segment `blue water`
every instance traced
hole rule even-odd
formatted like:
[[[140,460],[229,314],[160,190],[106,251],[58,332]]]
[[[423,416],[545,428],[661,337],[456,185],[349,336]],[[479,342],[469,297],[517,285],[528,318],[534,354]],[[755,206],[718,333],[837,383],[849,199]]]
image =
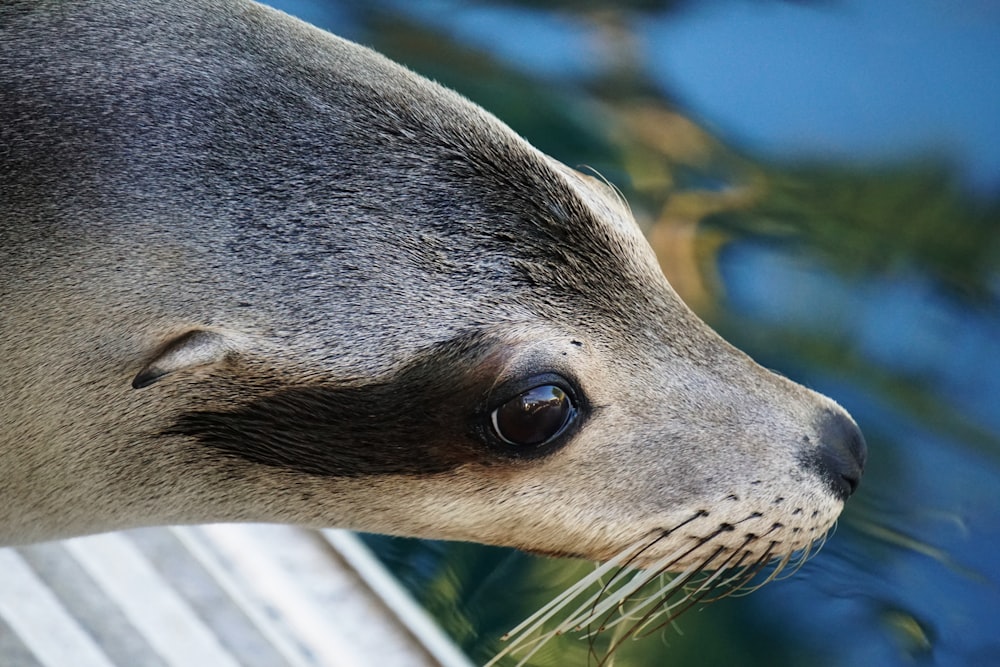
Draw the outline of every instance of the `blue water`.
[[[607,3],[599,13],[583,10],[599,3],[408,2],[326,3],[274,2],[340,34],[372,45],[478,100],[568,165],[597,164],[625,191],[644,225],[658,224],[659,209],[681,189],[701,188],[718,194],[745,183],[763,183],[760,204],[706,217],[698,229],[709,250],[697,255],[705,290],[696,305],[718,331],[762,363],[837,399],[855,416],[868,438],[871,459],[864,480],[823,551],[793,576],[744,598],[728,599],[681,618],[677,626],[620,653],[618,667],[653,665],[1000,665],[1000,83],[1000,4],[983,1],[892,0],[784,3],[725,0],[682,3],[677,11],[651,2]],[[560,589],[577,566],[479,546],[374,538],[369,542],[477,661],[497,650],[499,635]],[[687,161],[653,153],[621,118],[635,102],[686,115],[720,143],[709,156]],[[575,665],[564,653],[531,664]]]
[[[978,189],[996,191],[1000,183],[1000,5],[994,2],[947,3],[934,0],[855,0],[831,3],[735,2],[698,3],[682,15],[639,22],[652,74],[665,90],[678,91],[686,108],[719,128],[722,135],[769,156],[859,160],[901,159],[917,154],[937,155],[954,162],[965,180]]]

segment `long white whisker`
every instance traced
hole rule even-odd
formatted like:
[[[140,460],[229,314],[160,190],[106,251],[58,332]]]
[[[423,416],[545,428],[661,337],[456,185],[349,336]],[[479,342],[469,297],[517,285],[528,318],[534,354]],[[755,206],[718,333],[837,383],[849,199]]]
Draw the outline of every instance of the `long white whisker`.
[[[550,641],[561,635],[583,631],[590,642],[588,663],[608,667],[616,650],[627,640],[648,635],[676,621],[678,617],[696,605],[706,604],[730,595],[745,595],[777,579],[789,576],[804,565],[822,546],[829,533],[791,553],[781,553],[789,547],[782,539],[788,532],[782,523],[775,523],[763,534],[748,531],[740,536],[740,544],[733,545],[734,534],[723,538],[723,534],[744,530],[739,524],[758,520],[762,515],[756,512],[735,523],[717,523],[714,530],[705,535],[703,528],[681,536],[680,529],[691,524],[698,525],[709,513],[699,510],[668,530],[659,530],[632,544],[564,590],[502,637],[510,643],[484,666],[495,667],[500,660],[517,653],[518,667],[525,665]],[[683,545],[639,569],[635,565],[660,543],[669,544],[683,539]],[[608,631],[613,631],[606,651],[598,648],[593,638]]]
[[[535,626],[537,620],[545,621],[565,605],[568,600],[574,598],[608,572],[618,566],[623,558],[619,556],[598,566],[595,570],[578,581],[547,603],[530,617],[505,634],[501,639],[506,640],[513,636],[526,631],[530,632],[532,628],[528,628],[529,625]]]
[[[637,571],[630,581],[617,589],[602,602],[595,606],[587,609],[588,605],[584,605],[578,608],[568,620],[562,623],[562,627],[569,628],[582,628],[586,623],[599,617],[641,588],[658,575],[662,569],[666,568],[691,551],[691,547],[685,546],[655,562],[647,569]]]
[[[701,566],[694,564],[686,570],[676,575],[667,583],[655,592],[645,596],[623,612],[617,619],[608,622],[599,627],[600,632],[615,627],[623,622],[633,620],[637,614],[650,605],[662,603],[678,589],[682,587],[693,576],[699,571]],[[665,605],[668,609],[672,605]]]
[[[503,636],[504,640],[512,639],[511,643],[489,661],[484,667],[490,667],[515,650],[537,642],[538,644],[522,661],[534,653],[552,636],[559,633],[555,631],[548,632],[531,642],[527,638],[540,628],[551,618],[557,614],[574,599],[609,572],[620,567],[622,563],[630,561],[641,548],[647,548],[641,543],[635,543],[608,561],[596,567],[594,571],[581,579]],[[585,605],[592,604],[600,594],[599,592],[590,597]]]
[[[663,615],[671,612],[677,607],[689,602],[694,603],[699,599],[699,592],[703,595],[714,587],[713,581],[727,572],[726,564],[739,554],[737,550],[724,560],[716,570],[703,580],[697,582],[695,588],[684,592],[683,596],[673,604],[667,603],[678,587],[687,586],[700,573],[705,572],[716,558],[725,551],[719,549],[704,561],[693,565],[659,589],[646,596],[642,601],[628,610],[629,617],[624,614],[619,618],[603,626],[602,630],[631,619],[640,610],[652,604],[657,606],[647,612],[624,636],[634,636]]]
[[[684,596],[673,604],[666,605],[650,614],[628,633],[633,636],[638,636],[647,627],[662,616],[662,614],[671,611],[675,608],[687,603],[694,604],[700,599],[699,594],[705,595],[716,586],[713,582],[725,573],[726,569],[717,569],[697,585],[693,590],[685,592]],[[666,598],[664,593],[658,591],[651,596],[662,601]],[[715,556],[702,565],[702,569],[708,565]]]

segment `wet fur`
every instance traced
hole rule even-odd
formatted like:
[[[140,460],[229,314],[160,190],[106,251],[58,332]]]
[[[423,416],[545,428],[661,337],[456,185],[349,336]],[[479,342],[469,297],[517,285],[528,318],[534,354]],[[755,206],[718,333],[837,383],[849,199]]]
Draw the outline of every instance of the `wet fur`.
[[[0,465],[0,543],[20,543],[139,525],[220,521],[279,521],[490,543],[561,554],[679,571],[767,561],[804,550],[832,526],[863,465],[864,444],[847,414],[830,400],[763,369],[719,338],[688,310],[669,287],[624,205],[605,188],[540,154],[485,111],[373,53],[264,7],[237,0],[182,2],[85,1],[0,3],[0,408]],[[500,447],[484,427],[492,405],[538,375],[556,373],[574,385],[584,418],[558,445],[529,455]]]

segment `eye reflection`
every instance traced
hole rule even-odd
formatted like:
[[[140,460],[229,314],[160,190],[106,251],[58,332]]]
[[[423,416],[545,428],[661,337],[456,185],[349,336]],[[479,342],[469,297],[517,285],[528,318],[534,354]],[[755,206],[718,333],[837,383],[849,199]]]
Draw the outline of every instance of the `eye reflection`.
[[[515,446],[528,447],[544,444],[562,432],[576,414],[576,408],[568,394],[560,386],[548,384],[535,387],[524,392],[497,408],[492,415],[492,421],[495,432],[504,441]]]

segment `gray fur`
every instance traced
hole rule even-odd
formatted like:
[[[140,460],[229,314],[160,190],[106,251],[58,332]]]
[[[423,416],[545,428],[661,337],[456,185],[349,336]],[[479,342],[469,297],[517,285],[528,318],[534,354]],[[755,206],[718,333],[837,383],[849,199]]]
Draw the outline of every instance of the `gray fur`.
[[[0,453],[0,543],[17,543],[147,524],[254,520],[291,522],[500,544],[604,559],[644,536],[686,526],[648,556],[711,533],[713,546],[743,544],[745,535],[769,532],[777,555],[805,546],[828,530],[860,474],[864,444],[849,417],[831,401],[760,368],[701,323],[670,289],[625,208],[603,188],[536,151],[480,108],[370,51],[244,0],[0,2]],[[559,373],[577,385],[586,417],[562,446],[532,458],[494,448],[482,432],[483,411],[509,384],[538,373]]]

